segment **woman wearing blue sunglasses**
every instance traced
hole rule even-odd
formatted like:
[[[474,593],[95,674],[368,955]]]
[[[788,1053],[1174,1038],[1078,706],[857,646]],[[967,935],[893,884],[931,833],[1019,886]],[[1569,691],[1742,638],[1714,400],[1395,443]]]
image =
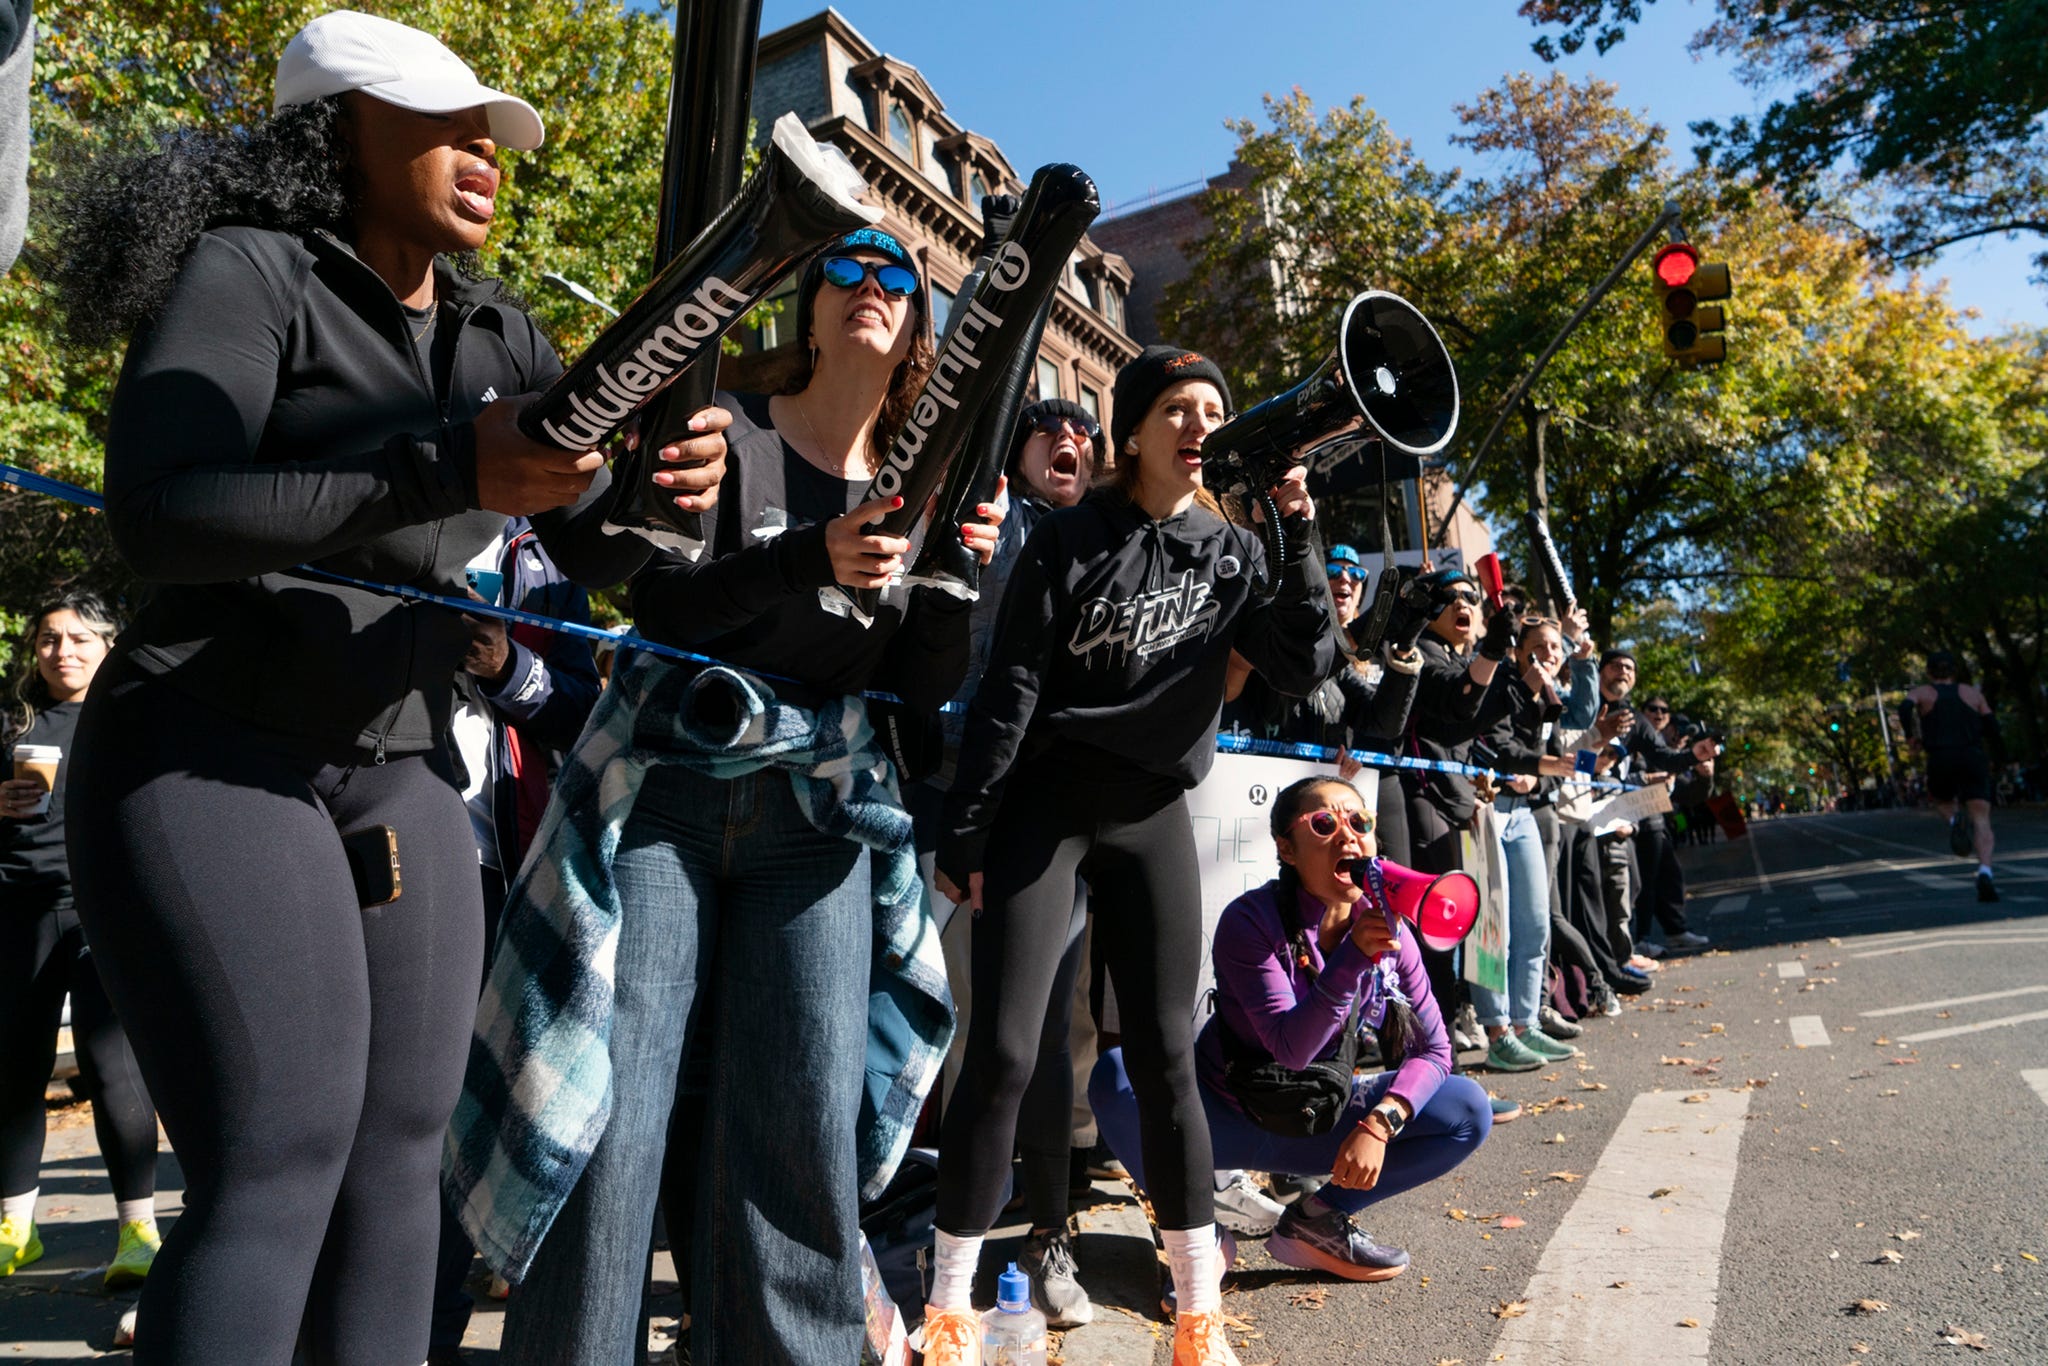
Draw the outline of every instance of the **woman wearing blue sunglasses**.
[[[807,269],[798,293],[799,365],[778,395],[721,394],[734,419],[720,501],[703,515],[707,545],[700,559],[659,558],[632,582],[632,609],[643,636],[725,661],[721,671],[639,655],[622,664],[569,766],[597,772],[616,852],[595,849],[614,890],[618,926],[608,1040],[612,1111],[509,1308],[504,1350],[509,1360],[599,1366],[638,1359],[642,1286],[672,1109],[680,1136],[697,1144],[689,1278],[694,1359],[726,1362],[852,1362],[864,1337],[857,1194],[916,1117],[923,1091],[906,1084],[864,1114],[871,994],[917,988],[917,901],[881,903],[897,869],[887,827],[903,817],[861,693],[887,689],[930,716],[954,693],[967,662],[969,604],[928,589],[890,590],[867,627],[822,607],[822,588],[882,588],[902,569],[910,541],[863,530],[897,502],[864,495],[934,361],[918,278],[905,247],[885,231],[860,229]],[[935,1073],[949,1010],[941,992],[898,1017],[887,1043]],[[977,522],[956,532],[987,560],[997,527]],[[569,867],[578,853],[547,848],[528,863]],[[566,777],[554,805],[574,804]]]

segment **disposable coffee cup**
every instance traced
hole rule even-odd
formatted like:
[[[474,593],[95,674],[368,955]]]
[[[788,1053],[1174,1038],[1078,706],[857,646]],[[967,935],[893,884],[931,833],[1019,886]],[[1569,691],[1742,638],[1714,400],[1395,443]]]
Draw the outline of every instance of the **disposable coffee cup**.
[[[14,778],[39,781],[43,790],[40,800],[24,814],[41,815],[48,812],[52,792],[57,780],[58,766],[62,756],[61,747],[50,745],[21,744],[15,746],[13,752]]]

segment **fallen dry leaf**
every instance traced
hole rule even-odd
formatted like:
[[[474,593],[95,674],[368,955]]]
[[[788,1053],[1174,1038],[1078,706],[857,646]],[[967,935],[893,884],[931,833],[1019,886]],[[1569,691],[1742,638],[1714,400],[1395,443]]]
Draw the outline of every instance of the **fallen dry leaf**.
[[[1698,1319],[1691,1317],[1686,1317],[1678,1321],[1678,1326],[1686,1328],[1698,1328],[1700,1325]]]
[[[1660,1056],[1660,1065],[1686,1066],[1691,1064],[1691,1059],[1680,1057]]]
[[[1909,1230],[1897,1231],[1891,1235],[1893,1239],[1903,1242],[1915,1240],[1922,1236],[1921,1232]]]
[[[1872,1260],[1872,1264],[1893,1265],[1901,1264],[1905,1258],[1898,1251],[1886,1250]]]
[[[1939,1340],[1945,1344],[1965,1346],[1980,1351],[1989,1350],[1984,1334],[1971,1332],[1954,1325],[1946,1325]]]
[[[1523,1316],[1528,1312],[1529,1302],[1523,1299],[1515,1301],[1501,1301],[1496,1309],[1492,1311],[1495,1318],[1503,1320]]]
[[[1582,1174],[1566,1171],[1555,1171],[1547,1174],[1546,1179],[1560,1181],[1568,1184],[1576,1182],[1582,1178]]]
[[[1953,1012],[1945,1010],[1936,1013],[1936,1018],[1943,1019],[1953,1018]]]
[[[1679,1132],[1679,1125],[1667,1125],[1665,1126],[1653,1126],[1644,1131],[1648,1133],[1675,1133]]]
[[[1498,1227],[1505,1229],[1511,1229],[1523,1227],[1526,1221],[1520,1217],[1509,1214],[1501,1217],[1498,1221]]]
[[[1290,1296],[1290,1302],[1294,1307],[1314,1311],[1324,1310],[1329,1287],[1325,1285],[1313,1285],[1296,1290]]]
[[[1852,1352],[1861,1355],[1867,1355],[1872,1350],[1868,1344],[1860,1342],[1851,1343],[1850,1349]]]
[[[1567,1140],[1565,1135],[1561,1131],[1550,1138],[1543,1140],[1546,1145],[1556,1145],[1565,1143]]]
[[[1467,1211],[1461,1208],[1451,1208],[1446,1211],[1447,1217],[1456,1221],[1466,1221],[1469,1217]]]
[[[1885,1301],[1867,1298],[1858,1300],[1848,1307],[1848,1312],[1861,1315],[1870,1315],[1888,1311],[1890,1307]]]
[[[2028,1252],[2023,1251],[2018,1255],[2023,1259],[2031,1263],[2038,1263],[2041,1259]]]
[[[1654,1199],[1660,1199],[1670,1195],[1677,1191],[1681,1187],[1673,1186],[1659,1187],[1651,1193],[1649,1198]]]
[[[1683,1098],[1683,1103],[1692,1104],[1703,1103],[1709,1099],[1708,1093],[1694,1093]]]
[[[1610,1288],[1626,1288],[1632,1283],[1627,1280],[1618,1280],[1610,1284]]]
[[[1879,1093],[1880,1097],[1895,1097],[1901,1094],[1899,1088],[1882,1089]]]
[[[1890,1064],[1895,1066],[1904,1065],[1914,1065],[1921,1061],[1917,1058],[1911,1057],[1894,1057],[1890,1059]]]
[[[1609,1089],[1606,1083],[1582,1080],[1578,1083],[1581,1090],[1594,1091],[1603,1091]]]

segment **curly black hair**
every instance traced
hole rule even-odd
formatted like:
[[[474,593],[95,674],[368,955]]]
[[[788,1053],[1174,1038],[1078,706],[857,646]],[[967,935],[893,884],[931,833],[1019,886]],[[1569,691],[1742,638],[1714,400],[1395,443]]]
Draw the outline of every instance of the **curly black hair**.
[[[349,223],[348,151],[341,98],[337,96],[287,108],[251,127],[220,131],[180,129],[102,156],[79,159],[59,169],[52,199],[56,246],[51,269],[69,343],[92,349],[123,339],[160,309],[189,250],[203,231],[230,224],[246,224],[296,233],[325,229],[345,234]]]

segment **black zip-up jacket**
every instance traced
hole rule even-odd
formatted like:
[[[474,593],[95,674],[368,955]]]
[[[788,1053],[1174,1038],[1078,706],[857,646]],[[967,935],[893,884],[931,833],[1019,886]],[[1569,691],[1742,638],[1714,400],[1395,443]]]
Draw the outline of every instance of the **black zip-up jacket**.
[[[1256,672],[1247,678],[1238,698],[1223,707],[1222,722],[1224,729],[1266,740],[1377,752],[1394,752],[1405,729],[1420,673],[1388,668],[1371,682],[1348,661],[1339,657],[1330,676],[1306,697],[1294,698],[1279,694]]]
[[[1053,754],[1078,783],[1147,773],[1193,788],[1211,768],[1228,659],[1233,647],[1280,691],[1302,696],[1328,677],[1334,657],[1321,565],[1282,566],[1273,598],[1262,601],[1254,589],[1267,572],[1259,538],[1197,505],[1159,521],[1119,493],[1108,489],[1044,517],[1032,531],[1007,586],[983,678],[969,711],[939,852],[939,866],[960,886],[979,869],[1004,782],[1021,754]]]
[[[1511,659],[1502,662],[1492,690],[1500,694],[1499,713],[1486,731],[1473,742],[1473,761],[1505,774],[1540,777],[1540,761],[1545,756],[1559,753],[1554,726],[1549,737],[1544,734],[1545,723],[1555,722],[1562,713],[1562,704],[1531,691]],[[1530,796],[1546,792],[1541,785]]]
[[[157,318],[134,336],[112,404],[105,469],[111,532],[130,569],[161,586],[116,646],[116,658],[250,724],[347,756],[424,751],[442,741],[469,632],[455,611],[287,573],[301,562],[360,578],[464,597],[463,567],[504,527],[503,514],[478,510],[472,421],[487,402],[543,388],[562,368],[535,324],[492,284],[467,281],[438,266],[439,326],[453,334],[445,403],[416,350],[400,304],[384,282],[337,238],[231,226],[200,235]],[[600,533],[610,481],[602,471],[578,504],[533,519],[563,571],[592,587],[622,580],[647,556],[642,539]]]
[[[1475,684],[1467,674],[1472,656],[1457,653],[1435,630],[1426,630],[1416,644],[1423,661],[1415,700],[1409,716],[1408,752],[1422,757],[1468,764],[1473,740],[1488,730],[1508,710],[1501,685],[1510,665],[1501,664],[1488,687]],[[1472,779],[1460,774],[1403,770],[1402,779],[1409,797],[1429,800],[1453,825],[1469,821],[1477,801]]]
[[[727,470],[717,504],[703,515],[707,550],[695,561],[659,555],[633,580],[631,601],[638,631],[650,639],[805,685],[794,692],[779,682],[781,693],[806,706],[823,697],[877,689],[897,693],[916,715],[935,718],[966,675],[971,603],[927,588],[893,587],[882,597],[869,627],[824,609],[818,591],[835,583],[825,525],[863,503],[869,479],[845,480],[817,469],[784,441],[770,422],[767,396],[720,393],[717,401],[732,413]]]

